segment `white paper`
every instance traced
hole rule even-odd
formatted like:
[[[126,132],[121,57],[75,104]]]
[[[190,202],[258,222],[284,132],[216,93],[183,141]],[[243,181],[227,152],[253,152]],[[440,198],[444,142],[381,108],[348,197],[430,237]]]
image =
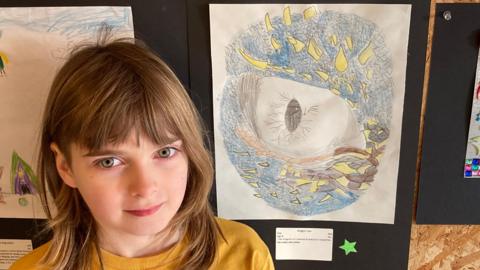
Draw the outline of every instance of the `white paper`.
[[[91,42],[97,40],[99,29],[104,26],[111,26],[113,35],[117,37],[133,37],[133,25],[130,7],[37,7],[33,8],[0,8],[0,56],[2,60],[3,68],[0,73],[0,217],[29,218],[45,218],[36,190],[39,184],[34,181],[40,124],[45,103],[51,82],[56,72],[65,60],[70,50],[80,42]],[[13,161],[14,151],[21,160],[23,174],[29,166],[33,173],[25,173],[23,177],[16,177],[18,170]]]
[[[32,250],[32,244],[31,240],[4,239],[0,239],[0,270],[8,269],[14,262],[28,253]]]
[[[210,4],[210,15],[216,175],[218,215],[230,219],[278,219],[327,220],[394,224],[395,207],[407,58],[407,49],[411,6],[391,4],[323,4],[312,5],[278,4]],[[356,149],[346,154],[337,154],[346,149]],[[372,143],[378,151],[374,153]]]
[[[333,229],[313,228],[276,228],[276,245],[275,260],[311,260],[332,261],[333,233]]]

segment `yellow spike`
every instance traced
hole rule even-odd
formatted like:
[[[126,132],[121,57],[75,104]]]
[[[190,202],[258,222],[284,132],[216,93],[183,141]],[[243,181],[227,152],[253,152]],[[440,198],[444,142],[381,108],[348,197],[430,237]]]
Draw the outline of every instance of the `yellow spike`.
[[[363,65],[369,60],[369,58],[373,56],[374,54],[373,50],[371,46],[371,44],[369,44],[360,54],[358,57],[359,62]]]
[[[316,15],[317,13],[317,12],[314,6],[313,6],[311,7],[310,7],[304,10],[303,15],[304,13],[304,19],[306,19],[306,20],[310,19]]]
[[[284,168],[282,168],[280,172],[280,176],[284,176],[282,177],[286,176],[287,172],[288,171]]]
[[[347,187],[349,182],[349,180],[345,177],[344,176],[342,177],[335,179],[337,182],[343,186]]]
[[[336,46],[337,44],[337,39],[336,34],[335,36],[334,34],[330,36],[330,41],[333,46]]]
[[[252,168],[250,169],[243,169],[243,172],[246,174],[257,174],[257,170],[256,168]]]
[[[367,79],[370,80],[372,79],[373,75],[373,71],[370,69],[368,69],[366,75]]]
[[[295,69],[290,67],[283,67],[283,70],[288,73],[292,73],[291,74],[295,73]]]
[[[317,184],[318,187],[323,185],[328,184],[329,181],[324,179],[320,180],[319,181],[318,179]]]
[[[301,204],[301,202],[297,197],[296,199],[291,201],[291,203],[296,204]]]
[[[359,190],[367,190],[370,186],[370,184],[366,183],[362,183],[360,187],[359,186]]]
[[[322,55],[323,53],[318,47],[314,39],[310,39],[308,43],[308,46],[307,50],[308,54],[313,58],[318,61]]]
[[[352,50],[353,49],[353,45],[351,37],[347,36],[346,39],[346,44],[349,50]]]
[[[305,80],[312,80],[312,76],[310,74],[306,73],[303,73],[301,74]]]
[[[291,21],[291,17],[290,8],[288,5],[285,9],[284,7],[283,16],[284,24],[288,26],[289,24],[290,26],[292,22]]]
[[[268,67],[268,62],[260,60],[255,59],[250,56],[243,51],[242,49],[238,49],[239,52],[244,58],[246,60],[251,64],[257,68],[264,70]]]
[[[261,195],[259,194],[254,194],[255,197],[260,198],[261,198]]]
[[[349,83],[345,83],[346,86],[348,91],[351,93],[353,93],[353,88],[351,84]]]
[[[266,13],[265,16],[265,24],[267,32],[269,32],[273,30],[273,27],[271,23],[270,16],[269,18],[269,13]]]
[[[337,163],[332,167],[336,170],[344,174],[349,174],[356,173],[357,171],[348,166],[345,162],[341,162]]]
[[[280,71],[284,70],[283,69],[282,67],[274,65],[270,66],[273,70]]]
[[[267,162],[259,162],[258,165],[262,167],[268,167],[271,165]]]
[[[349,104],[351,108],[357,108],[357,104],[353,102],[352,101],[347,99],[348,100],[346,100],[348,104]]]
[[[314,183],[312,183],[312,185],[310,187],[309,192],[312,193],[316,192],[318,189],[318,185]]]
[[[1,52],[0,51],[0,56],[5,64],[9,64],[9,61],[7,55]]]
[[[291,190],[290,194],[299,194],[300,192],[296,189],[292,191]]]
[[[255,178],[255,176],[246,174],[242,174],[240,175],[242,178],[251,179]]]
[[[340,95],[340,91],[337,89],[334,88],[330,90],[335,94],[339,96]]]
[[[271,43],[273,48],[277,50],[281,48],[281,46],[280,42],[278,42],[275,38],[271,37]]]
[[[258,182],[249,182],[249,184],[253,187],[258,188],[259,187]]]
[[[312,180],[306,179],[297,179],[295,180],[296,184],[297,187],[303,185],[309,184],[312,183]]]
[[[333,197],[329,194],[328,193],[325,197],[320,200],[320,202],[323,202],[328,200],[332,198]]]
[[[318,70],[314,71],[317,73],[315,74],[318,74],[322,80],[323,79],[325,81],[327,81],[329,77],[330,76],[326,73],[322,71]]]
[[[373,118],[369,118],[367,121],[368,124],[371,125],[377,125],[378,123],[378,121],[377,120]]]
[[[276,192],[273,192],[269,194],[272,195],[270,196],[277,198],[278,198],[278,196]]]
[[[340,188],[336,188],[338,189],[335,189],[335,192],[342,195],[342,196],[347,197],[351,197],[341,189]]]
[[[338,72],[343,72],[347,69],[348,65],[346,57],[344,53],[343,48],[340,48],[339,52],[338,52],[336,57],[335,60],[335,66]]]
[[[309,201],[313,199],[313,197],[311,196],[305,196],[307,197],[303,197],[302,200],[305,201]]]
[[[294,48],[297,53],[301,51],[305,46],[305,44],[301,41],[291,36],[287,36],[287,40]]]

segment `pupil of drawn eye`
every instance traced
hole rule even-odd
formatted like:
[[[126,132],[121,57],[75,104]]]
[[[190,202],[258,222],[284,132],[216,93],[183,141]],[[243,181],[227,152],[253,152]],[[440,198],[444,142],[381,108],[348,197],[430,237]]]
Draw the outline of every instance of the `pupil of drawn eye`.
[[[302,113],[301,107],[299,103],[296,99],[292,99],[288,104],[286,109],[285,116],[285,123],[286,127],[289,132],[292,132],[297,129],[301,121]]]

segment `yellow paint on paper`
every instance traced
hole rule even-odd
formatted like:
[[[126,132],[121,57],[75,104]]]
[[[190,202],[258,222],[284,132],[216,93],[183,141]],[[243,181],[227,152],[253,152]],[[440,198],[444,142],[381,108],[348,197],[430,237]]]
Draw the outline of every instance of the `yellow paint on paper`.
[[[281,45],[279,41],[278,41],[273,37],[271,37],[271,43],[273,48],[277,50],[281,48]]]
[[[335,189],[335,192],[342,195],[342,196],[347,197],[351,197],[341,189],[340,188],[336,188],[338,189]]]
[[[257,174],[257,170],[256,168],[252,168],[250,169],[243,169],[243,172],[246,174]]]
[[[329,194],[328,193],[325,197],[320,200],[320,202],[324,202],[332,198],[333,197]]]
[[[292,73],[291,74],[295,73],[295,69],[290,67],[284,67],[283,70],[288,73]]]
[[[318,47],[314,39],[310,39],[308,43],[307,51],[309,55],[313,58],[318,61],[321,57],[323,53]]]
[[[348,65],[347,61],[343,48],[340,48],[340,49],[335,59],[335,67],[339,72],[343,72],[347,69]]]
[[[316,16],[317,12],[314,6],[313,6],[311,7],[310,7],[304,10],[303,15],[304,13],[304,19],[308,20],[309,19],[310,19],[315,16]]]
[[[347,36],[349,37],[346,37],[345,42],[346,40],[346,44],[349,50],[352,50],[353,49],[353,45],[351,37]]]
[[[264,70],[268,67],[268,62],[260,60],[255,59],[242,51],[244,50],[238,49],[239,53],[251,64],[257,68]]]
[[[312,80],[312,76],[310,74],[306,73],[303,73],[301,74],[305,80]]]
[[[335,169],[340,172],[344,174],[351,174],[356,172],[356,170],[355,170],[346,164],[346,162],[338,162],[332,167]]]
[[[291,36],[287,36],[287,40],[294,48],[297,53],[301,51],[305,46],[305,44],[301,41]]]
[[[363,65],[374,55],[373,49],[372,48],[370,43],[360,54],[358,57],[359,62]]]
[[[266,13],[265,16],[265,24],[267,32],[269,32],[273,30],[273,26],[272,26],[270,18],[268,13]]]
[[[249,182],[249,183],[252,187],[259,188],[258,182]]]
[[[351,182],[344,176],[336,179],[335,179],[337,182],[343,186],[347,187],[349,182]]]
[[[337,89],[334,88],[330,90],[335,94],[339,96],[340,95],[340,91]]]
[[[269,194],[272,195],[270,196],[277,198],[278,198],[278,196],[276,192],[273,192]]]
[[[284,10],[283,13],[283,18],[284,24],[288,26],[289,25],[291,25],[292,21],[291,23],[291,18],[290,7],[287,6]]]
[[[336,46],[337,44],[337,36],[335,35],[331,35],[330,37],[330,41],[333,46]]]
[[[367,79],[370,80],[372,79],[373,75],[373,71],[370,69],[368,69],[366,75]]]
[[[322,80],[327,81],[329,79],[329,75],[326,73],[322,71],[318,70],[315,71]]]
[[[256,176],[246,174],[242,174],[240,175],[242,178],[249,179],[254,179],[255,177]]]
[[[309,179],[296,179],[295,182],[296,182],[296,186],[299,186],[307,184],[311,184],[313,181]]]
[[[291,203],[296,204],[301,204],[301,202],[297,197],[296,199],[291,201]]]

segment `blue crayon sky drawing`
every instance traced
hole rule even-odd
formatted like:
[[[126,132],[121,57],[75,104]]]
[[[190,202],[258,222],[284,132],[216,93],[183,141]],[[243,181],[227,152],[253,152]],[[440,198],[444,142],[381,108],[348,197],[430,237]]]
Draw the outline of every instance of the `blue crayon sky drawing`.
[[[79,43],[96,41],[99,29],[107,27],[112,29],[114,37],[133,37],[133,21],[130,7],[39,7],[37,8],[0,8],[0,124],[2,132],[0,134],[0,217],[25,218],[41,218],[45,217],[38,199],[38,184],[36,172],[36,154],[39,129],[44,105],[52,79],[58,69],[68,56],[69,51]]]
[[[393,224],[398,166],[410,9],[410,5],[214,5],[210,6],[216,162],[217,199],[219,215],[235,219],[304,219],[388,223]]]

